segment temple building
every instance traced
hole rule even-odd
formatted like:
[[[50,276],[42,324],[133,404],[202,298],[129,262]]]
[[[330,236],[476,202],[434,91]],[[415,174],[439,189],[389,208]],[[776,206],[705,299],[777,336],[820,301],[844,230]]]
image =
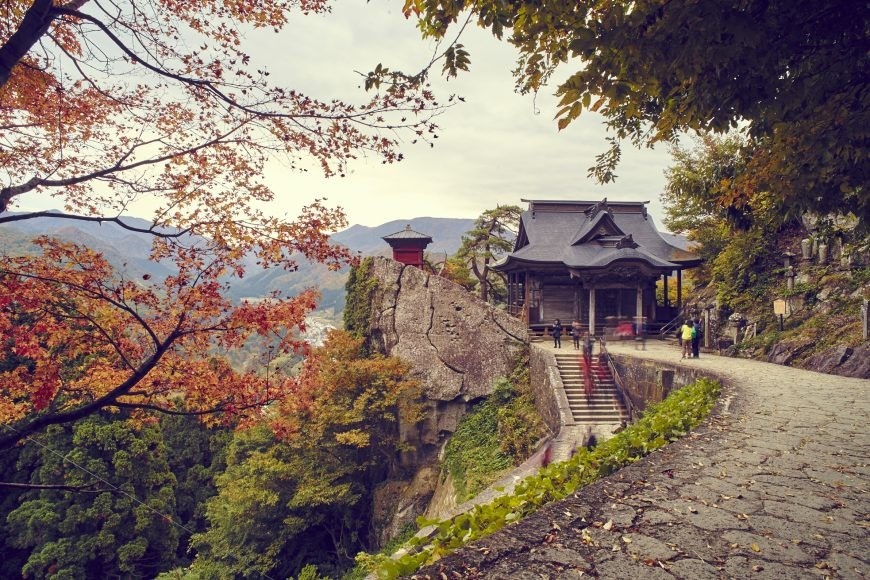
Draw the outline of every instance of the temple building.
[[[409,223],[404,230],[382,237],[391,247],[393,251],[392,255],[393,259],[403,264],[415,266],[419,268],[423,268],[424,260],[424,251],[427,245],[432,242],[432,237],[428,235],[412,230]]]
[[[600,335],[607,322],[619,319],[639,320],[643,316],[651,329],[679,315],[682,299],[682,270],[700,265],[701,259],[681,244],[678,238],[658,231],[647,212],[646,202],[609,202],[605,199],[600,201],[568,201],[526,200],[529,209],[522,214],[513,251],[499,261],[493,268],[507,276],[509,312],[523,318],[531,328],[546,326],[558,317],[563,323],[578,320],[593,333]],[[668,282],[674,274],[676,278],[677,299],[675,305],[668,301]],[[664,301],[659,305],[656,300],[656,283],[661,279],[664,284]]]

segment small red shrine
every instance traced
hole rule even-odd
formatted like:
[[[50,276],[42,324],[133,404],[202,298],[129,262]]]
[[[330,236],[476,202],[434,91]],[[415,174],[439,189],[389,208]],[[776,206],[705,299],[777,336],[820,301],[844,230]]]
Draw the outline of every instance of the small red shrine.
[[[417,232],[411,229],[410,225],[406,225],[404,230],[382,237],[393,249],[393,259],[401,263],[422,268],[423,264],[423,252],[427,245],[432,242],[431,236]]]

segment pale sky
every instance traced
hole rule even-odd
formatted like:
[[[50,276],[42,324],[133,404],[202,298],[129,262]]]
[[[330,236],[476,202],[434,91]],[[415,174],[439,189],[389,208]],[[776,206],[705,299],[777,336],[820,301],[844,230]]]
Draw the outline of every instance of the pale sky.
[[[443,101],[453,92],[467,99],[438,118],[441,131],[434,148],[421,143],[403,146],[404,162],[384,166],[377,160],[355,162],[346,178],[325,179],[316,173],[290,174],[278,166],[269,178],[281,195],[289,197],[292,208],[314,197],[327,196],[329,203],[344,207],[350,222],[373,226],[392,220],[424,216],[473,218],[498,204],[521,204],[520,199],[573,199],[650,200],[650,211],[661,225],[659,196],[664,184],[663,172],[670,159],[664,147],[640,151],[626,147],[616,183],[601,186],[585,176],[596,155],[606,149],[605,134],[599,115],[584,116],[559,133],[555,123],[556,100],[549,88],[535,99],[514,93],[515,50],[505,41],[500,42],[487,32],[470,26],[461,40],[471,54],[471,70],[450,81],[435,77],[432,84]],[[323,98],[352,96],[361,80],[353,71],[370,71],[379,61],[392,69],[415,71],[429,59],[435,45],[422,39],[413,21],[404,19],[399,0],[345,0],[336,4],[331,15],[298,18],[278,39],[291,35],[294,40],[286,45],[270,36],[266,42],[288,52],[269,66],[277,78]]]
[[[385,166],[379,159],[360,159],[353,162],[346,177],[325,178],[316,168],[308,173],[293,172],[277,162],[270,166],[265,177],[279,198],[265,209],[271,213],[293,217],[298,209],[315,198],[326,197],[328,204],[344,207],[350,223],[374,226],[392,220],[426,216],[472,218],[499,204],[521,204],[521,199],[571,199],[650,200],[650,210],[660,227],[662,214],[659,198],[669,157],[664,147],[640,151],[626,145],[616,183],[600,186],[585,176],[596,155],[606,150],[605,132],[598,115],[583,116],[561,132],[556,129],[554,89],[545,89],[536,99],[514,93],[515,50],[506,42],[496,40],[488,32],[469,26],[461,41],[471,53],[471,70],[448,82],[435,73],[432,84],[441,102],[454,93],[466,99],[439,117],[440,132],[434,148],[425,143],[411,144],[412,135],[401,148],[406,160]],[[414,22],[401,15],[402,0],[339,0],[330,15],[296,16],[280,34],[264,31],[249,35],[244,44],[255,68],[266,67],[273,83],[296,89],[321,100],[363,101],[362,78],[353,71],[370,71],[380,62],[392,69],[416,72],[432,55],[434,43],[422,40]],[[51,199],[22,199],[18,209],[45,209]],[[130,212],[148,218],[147,210]]]

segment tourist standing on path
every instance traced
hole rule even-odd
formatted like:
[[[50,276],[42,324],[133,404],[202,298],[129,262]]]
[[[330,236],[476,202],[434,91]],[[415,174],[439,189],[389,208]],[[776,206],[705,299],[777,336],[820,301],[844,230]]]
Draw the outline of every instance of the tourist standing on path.
[[[579,343],[582,332],[581,325],[579,321],[575,319],[572,323],[570,333],[573,339],[573,345],[575,350],[579,350]]]
[[[550,330],[554,341],[554,348],[561,348],[561,337],[563,328],[561,324],[559,319],[555,319],[555,320]]]
[[[696,319],[693,324],[694,331],[692,337],[692,354],[693,358],[699,358],[699,347],[703,332],[700,319]]]
[[[692,341],[694,329],[693,323],[691,319],[687,319],[680,329],[680,334],[682,349],[682,359],[691,358],[692,348]]]

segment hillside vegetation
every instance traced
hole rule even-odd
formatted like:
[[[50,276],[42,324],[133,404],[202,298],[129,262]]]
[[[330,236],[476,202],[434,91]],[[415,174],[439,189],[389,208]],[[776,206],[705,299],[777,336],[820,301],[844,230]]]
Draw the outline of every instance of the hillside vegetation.
[[[740,138],[715,139],[707,136],[692,148],[674,149],[674,165],[667,171],[668,185],[662,197],[667,216],[664,223],[673,231],[688,235],[706,263],[688,274],[692,290],[685,299],[686,315],[696,316],[709,307],[718,341],[726,353],[852,376],[870,377],[870,363],[862,362],[869,353],[861,331],[861,305],[870,295],[870,240],[860,221],[853,214],[795,215],[781,200],[763,191],[755,192],[750,204],[722,205],[722,188],[744,171],[746,161],[741,155]],[[774,311],[774,300],[785,300],[788,308],[781,321]]]

